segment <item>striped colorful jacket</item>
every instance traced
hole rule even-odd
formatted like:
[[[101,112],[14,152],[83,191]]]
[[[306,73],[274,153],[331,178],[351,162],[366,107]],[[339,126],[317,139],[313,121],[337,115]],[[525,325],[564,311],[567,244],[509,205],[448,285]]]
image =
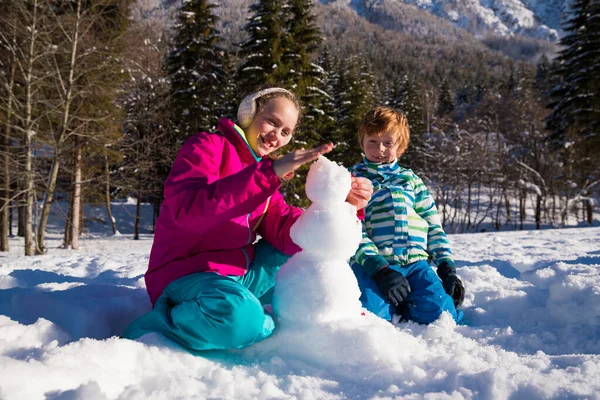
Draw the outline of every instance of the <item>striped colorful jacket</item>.
[[[433,199],[423,182],[412,170],[401,167],[396,161],[383,164],[371,163],[366,158],[349,169],[354,176],[368,178],[373,185],[374,192],[365,210],[365,217],[363,221],[363,238],[352,261],[364,267],[364,262],[369,256],[380,255],[391,265],[405,265],[422,260],[432,260],[437,266],[444,261],[454,265],[449,241],[441,225],[440,219]],[[364,271],[370,276],[376,271]]]

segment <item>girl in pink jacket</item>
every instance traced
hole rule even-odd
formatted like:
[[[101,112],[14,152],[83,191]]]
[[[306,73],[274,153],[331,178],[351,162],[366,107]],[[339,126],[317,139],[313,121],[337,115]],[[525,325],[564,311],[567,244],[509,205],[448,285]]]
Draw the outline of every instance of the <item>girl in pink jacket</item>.
[[[275,161],[267,155],[289,143],[298,120],[300,107],[294,95],[283,88],[268,88],[246,96],[238,110],[239,126],[227,119],[220,119],[217,133],[201,132],[189,138],[179,152],[164,186],[164,200],[156,226],[155,235],[145,279],[153,310],[133,322],[122,335],[132,340],[150,332],[158,332],[187,349],[194,350],[241,348],[268,337],[275,328],[273,319],[262,307],[270,301],[278,269],[292,255],[301,250],[290,238],[289,229],[301,214],[303,210],[287,205],[278,190],[283,179],[301,166],[332,150],[333,145],[328,143],[309,150],[296,150]],[[370,183],[357,178],[347,200],[359,208],[365,207],[372,191]],[[263,238],[254,244],[257,234]]]

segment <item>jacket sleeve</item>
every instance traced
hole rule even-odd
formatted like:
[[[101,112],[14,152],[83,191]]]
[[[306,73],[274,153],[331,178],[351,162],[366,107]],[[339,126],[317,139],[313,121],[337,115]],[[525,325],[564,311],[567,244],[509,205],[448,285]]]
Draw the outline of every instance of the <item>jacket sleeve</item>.
[[[260,235],[278,250],[288,255],[292,255],[302,250],[301,248],[292,241],[290,234],[290,228],[303,213],[302,209],[288,205],[279,191],[276,191],[271,197],[267,211],[261,224],[258,229]]]
[[[441,225],[440,218],[434,200],[422,180],[415,174],[412,182],[415,194],[414,210],[422,219],[426,221],[428,225],[427,244],[427,251],[432,258],[436,266],[439,266],[441,262],[445,261],[454,266],[454,263],[450,246],[450,242]]]
[[[366,274],[370,277],[376,272],[377,268],[370,268],[371,263],[366,263],[367,259],[371,258],[375,256],[379,256],[379,250],[368,235],[366,229],[365,224],[365,220],[362,220],[362,238],[358,248],[355,255],[356,260],[358,264],[362,267]]]
[[[271,161],[266,159],[251,165],[229,176],[221,177],[221,163],[227,161],[228,154],[235,150],[226,148],[223,138],[215,134],[198,134],[189,139],[179,152],[165,185],[163,211],[168,212],[174,224],[178,227],[191,233],[200,234],[219,224],[238,216],[250,213],[267,200],[276,191],[280,184],[272,168]]]

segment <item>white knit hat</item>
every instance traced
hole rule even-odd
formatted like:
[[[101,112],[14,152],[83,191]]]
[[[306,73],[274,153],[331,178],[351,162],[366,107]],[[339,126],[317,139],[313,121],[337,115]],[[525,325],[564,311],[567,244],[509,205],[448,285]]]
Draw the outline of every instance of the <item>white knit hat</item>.
[[[242,101],[238,109],[237,116],[238,124],[243,128],[247,128],[252,122],[255,116],[256,112],[256,100],[268,94],[275,93],[285,93],[293,96],[293,94],[287,90],[282,88],[274,87],[258,91],[245,97]]]

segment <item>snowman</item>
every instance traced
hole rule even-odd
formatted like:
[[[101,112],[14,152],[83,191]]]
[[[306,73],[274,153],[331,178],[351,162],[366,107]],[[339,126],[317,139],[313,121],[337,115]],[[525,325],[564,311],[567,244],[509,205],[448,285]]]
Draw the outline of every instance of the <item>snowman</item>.
[[[291,258],[281,268],[277,275],[273,301],[273,310],[278,321],[282,328],[291,326],[323,324],[346,319],[360,318],[362,310],[359,299],[360,292],[356,278],[348,263],[348,259],[353,256],[361,240],[362,234],[361,224],[356,215],[356,208],[345,201],[351,187],[351,175],[345,168],[321,156],[310,168],[306,183],[306,195],[313,202],[291,228],[291,238],[302,250]]]

